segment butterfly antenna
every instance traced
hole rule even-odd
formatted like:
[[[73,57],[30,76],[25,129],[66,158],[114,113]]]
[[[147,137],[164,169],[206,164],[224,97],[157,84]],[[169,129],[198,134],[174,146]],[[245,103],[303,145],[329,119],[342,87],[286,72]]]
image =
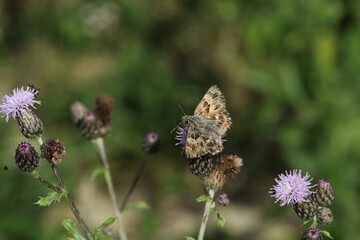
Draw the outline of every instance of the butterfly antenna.
[[[182,108],[180,104],[178,104],[179,109],[180,108],[184,115],[186,115],[186,114]]]
[[[178,123],[171,131],[170,133],[171,135],[173,131],[179,127],[179,125],[183,122]]]

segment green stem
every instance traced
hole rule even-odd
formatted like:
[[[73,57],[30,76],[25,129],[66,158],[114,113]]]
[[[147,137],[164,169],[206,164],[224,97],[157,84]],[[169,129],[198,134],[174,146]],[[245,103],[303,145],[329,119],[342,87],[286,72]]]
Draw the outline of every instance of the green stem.
[[[99,157],[99,159],[105,170],[104,172],[104,176],[107,186],[110,197],[115,215],[117,218],[118,230],[119,236],[121,240],[127,240],[127,237],[121,212],[118,206],[118,205],[114,188],[110,171],[109,163],[108,162],[104,143],[103,138],[99,138],[92,140],[92,141]]]
[[[213,200],[215,193],[213,190],[209,190],[209,194],[210,200],[209,198],[206,202],[204,211],[200,228],[197,240],[203,240],[206,228],[206,227],[210,213],[211,209],[213,205]]]
[[[37,171],[33,171],[32,173],[33,177],[42,183],[49,188],[55,191],[55,192],[59,192],[59,193],[63,192],[62,189],[47,181],[47,180],[40,176],[38,172]]]
[[[74,202],[74,201],[67,190],[59,171],[56,165],[50,163],[52,169],[59,185],[59,187],[57,187],[48,182],[37,174],[37,172],[33,173],[34,177],[36,178],[47,186],[58,192],[58,191],[63,192],[67,202],[74,215],[79,223],[83,230],[86,234],[88,240],[93,240],[94,238],[91,232],[83,219]],[[40,147],[43,143],[41,136],[35,139],[37,140],[37,141],[40,145]]]
[[[120,207],[120,210],[123,211],[129,198],[131,194],[135,188],[142,173],[147,162],[147,160],[145,157],[142,161],[137,173],[137,174],[134,179],[131,186],[128,191]]]

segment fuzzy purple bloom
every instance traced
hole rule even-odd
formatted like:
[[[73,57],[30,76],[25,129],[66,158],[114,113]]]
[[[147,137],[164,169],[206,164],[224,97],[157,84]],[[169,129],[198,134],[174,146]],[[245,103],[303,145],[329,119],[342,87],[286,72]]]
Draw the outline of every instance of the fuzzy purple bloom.
[[[177,134],[175,138],[177,140],[179,140],[179,142],[175,144],[177,145],[183,145],[182,149],[185,150],[185,148],[187,141],[187,137],[189,125],[187,124],[185,124],[183,128],[179,127],[178,128]]]
[[[36,110],[35,104],[41,104],[41,102],[39,101],[34,100],[37,94],[38,94],[38,90],[34,89],[35,88],[27,87],[25,90],[23,86],[19,89],[17,88],[13,90],[12,95],[5,95],[2,100],[2,104],[0,106],[0,113],[2,113],[2,117],[6,117],[6,121],[8,121],[10,116],[14,118],[14,119],[23,113],[27,112],[25,111],[30,111],[30,107],[35,108]]]
[[[269,192],[273,195],[270,196],[276,199],[275,203],[280,201],[280,206],[283,206],[287,204],[292,204],[304,202],[308,201],[305,198],[313,192],[309,190],[314,186],[311,186],[311,182],[312,180],[308,174],[301,176],[301,170],[293,170],[288,173],[287,171],[283,174],[278,175],[278,178],[274,180],[278,183],[272,187]]]

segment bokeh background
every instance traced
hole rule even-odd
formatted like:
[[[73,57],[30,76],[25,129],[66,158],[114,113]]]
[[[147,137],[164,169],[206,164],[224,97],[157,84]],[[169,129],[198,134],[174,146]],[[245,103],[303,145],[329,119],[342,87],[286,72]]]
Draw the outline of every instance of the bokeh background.
[[[151,156],[137,188],[129,202],[145,201],[151,206],[151,210],[134,210],[124,214],[129,239],[165,240],[197,235],[204,204],[196,203],[195,198],[203,193],[201,181],[188,170],[188,161],[175,144],[174,134],[169,133],[179,122],[183,114],[178,104],[190,115],[211,84],[218,84],[225,96],[233,124],[228,132],[224,153],[237,154],[244,159],[244,166],[235,180],[229,180],[223,190],[231,199],[231,205],[221,209],[227,222],[223,229],[217,228],[214,215],[210,219],[205,239],[297,240],[305,229],[290,207],[279,207],[268,194],[276,176],[286,170],[299,169],[310,174],[314,179],[325,178],[331,181],[336,194],[332,208],[335,216],[333,224],[321,228],[329,231],[335,239],[349,240],[360,239],[360,149],[360,78],[360,2],[355,0],[250,1],[162,0],[155,1],[137,0],[105,1],[65,0],[2,0],[0,4],[0,97],[23,84],[32,83],[41,89],[39,99],[43,102],[36,112],[45,124],[44,138],[59,138],[66,144],[68,155],[59,168],[84,217],[91,227],[97,226],[112,213],[105,185],[102,179],[91,180],[91,172],[100,165],[90,142],[81,137],[71,120],[68,105],[76,99],[93,108],[95,97],[103,93],[111,95],[115,101],[112,131],[105,139],[119,200],[128,188],[141,161],[145,156],[140,147],[141,138],[148,132],[158,132],[161,137],[161,148],[158,154]],[[0,240],[43,240],[64,239],[68,236],[60,223],[63,218],[74,218],[64,202],[44,209],[33,204],[39,197],[46,195],[48,189],[15,167],[14,152],[18,143],[25,140],[18,130],[16,121],[0,120]],[[42,162],[38,172],[54,181],[47,163]]]

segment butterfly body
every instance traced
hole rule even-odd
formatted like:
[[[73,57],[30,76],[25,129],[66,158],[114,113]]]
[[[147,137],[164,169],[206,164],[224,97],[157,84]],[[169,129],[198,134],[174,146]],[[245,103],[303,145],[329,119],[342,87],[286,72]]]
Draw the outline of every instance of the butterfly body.
[[[208,154],[215,155],[223,150],[223,138],[231,124],[231,119],[225,107],[225,99],[217,86],[213,85],[204,96],[196,108],[193,116],[189,115],[182,116],[182,121],[185,126],[179,134],[182,135],[177,138],[184,147],[185,153],[188,158],[196,158]]]

